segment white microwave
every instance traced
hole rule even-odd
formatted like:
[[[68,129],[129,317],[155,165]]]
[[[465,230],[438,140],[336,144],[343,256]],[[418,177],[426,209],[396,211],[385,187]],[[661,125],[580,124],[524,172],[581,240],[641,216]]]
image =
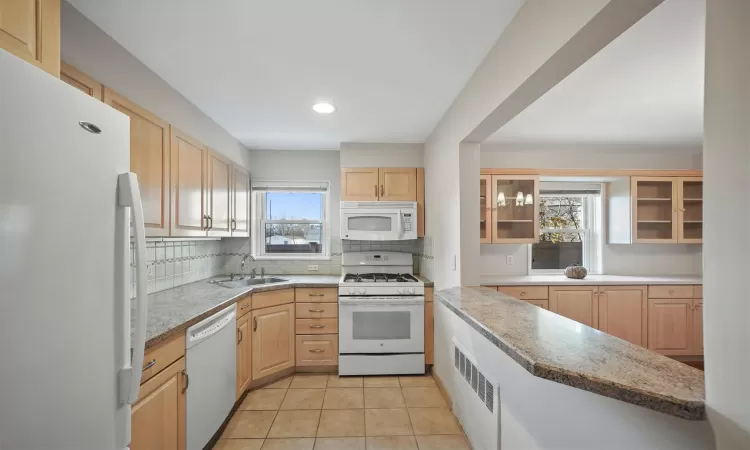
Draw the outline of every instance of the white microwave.
[[[340,206],[341,224],[341,233],[342,239],[353,240],[404,240],[417,239],[417,207],[416,202],[350,202],[342,201]]]

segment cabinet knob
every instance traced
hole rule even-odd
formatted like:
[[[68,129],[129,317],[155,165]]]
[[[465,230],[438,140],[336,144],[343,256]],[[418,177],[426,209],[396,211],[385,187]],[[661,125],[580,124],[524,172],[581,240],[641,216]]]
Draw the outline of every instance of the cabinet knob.
[[[524,291],[523,291],[519,294],[522,296],[526,296],[528,294]]]
[[[668,289],[668,293],[671,295],[674,295],[675,293],[675,291],[671,289],[669,291]]]

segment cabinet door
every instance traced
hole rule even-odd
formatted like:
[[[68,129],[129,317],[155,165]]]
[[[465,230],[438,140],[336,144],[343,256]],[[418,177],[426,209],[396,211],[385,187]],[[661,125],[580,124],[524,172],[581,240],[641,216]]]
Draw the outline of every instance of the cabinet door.
[[[99,100],[103,100],[103,85],[94,79],[70,65],[63,62],[62,61],[60,71],[60,79],[70,85],[78,89],[86,94]]]
[[[571,287],[551,286],[549,289],[549,310],[556,313],[591,327],[598,328],[598,312],[597,287],[581,286]]]
[[[678,243],[678,220],[677,187],[676,178],[666,177],[631,177],[631,186],[633,239],[633,243]]]
[[[599,329],[609,334],[643,347],[647,347],[647,313],[648,309],[647,300],[647,286],[600,286],[598,294],[599,312]]]
[[[701,177],[682,177],[677,180],[678,218],[678,242],[683,243],[702,243],[703,219],[703,182]]]
[[[379,168],[379,201],[417,201],[417,168]]]
[[[103,93],[104,102],[130,118],[130,169],[137,175],[142,199],[146,236],[170,236],[169,168],[170,164],[170,136],[169,125],[164,121],[108,88]]]
[[[130,450],[184,450],[186,446],[185,423],[185,398],[186,388],[185,359],[181,358],[153,378],[141,385],[139,400],[133,405],[131,413],[131,437]]]
[[[231,187],[232,167],[231,163],[212,151],[207,151],[207,188],[206,199],[207,203],[208,225],[207,236],[226,237],[231,236],[230,196]]]
[[[233,169],[232,192],[232,220],[231,227],[232,225],[231,237],[250,237],[250,181],[249,174],[242,168],[235,165]]]
[[[57,77],[60,71],[60,0],[2,0],[0,4],[0,47],[34,65]]]
[[[378,189],[378,168],[341,168],[341,201],[377,201],[379,192]]]
[[[703,299],[694,299],[693,318],[693,354],[698,355],[704,355],[703,336]]]
[[[539,185],[537,176],[514,176],[492,175],[491,205],[492,213],[491,233],[492,243],[539,243]]]
[[[207,218],[207,213],[205,209],[205,167],[207,150],[204,145],[171,126],[171,179],[172,191],[171,214],[171,236],[206,236]]]
[[[294,366],[295,362],[295,331],[294,304],[287,304],[252,311],[252,326],[253,330],[252,347],[252,379],[256,380]]]
[[[241,396],[249,386],[251,381],[252,370],[251,350],[252,352],[252,334],[250,330],[250,324],[251,314],[246,314],[237,320],[237,338],[236,361],[236,379],[237,399]]]
[[[425,360],[425,364],[434,364],[434,306],[432,301],[426,301],[424,304],[424,340]]]
[[[693,330],[693,299],[649,299],[648,322],[648,348],[665,355],[688,355],[693,353],[693,344],[692,340]]]
[[[492,241],[491,229],[492,213],[492,184],[490,175],[480,175],[480,208],[479,212],[480,226],[480,243],[491,243]]]

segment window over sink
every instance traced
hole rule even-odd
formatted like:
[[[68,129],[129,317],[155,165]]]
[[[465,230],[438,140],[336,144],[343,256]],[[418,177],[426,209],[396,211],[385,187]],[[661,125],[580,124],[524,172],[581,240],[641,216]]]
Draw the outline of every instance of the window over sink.
[[[529,274],[561,273],[569,266],[575,264],[583,265],[592,273],[600,273],[600,257],[602,242],[602,220],[601,183],[561,182],[540,182],[539,205],[540,241],[529,246]]]
[[[330,259],[330,227],[328,221],[328,183],[252,182],[253,225],[252,242],[253,255],[259,259]]]

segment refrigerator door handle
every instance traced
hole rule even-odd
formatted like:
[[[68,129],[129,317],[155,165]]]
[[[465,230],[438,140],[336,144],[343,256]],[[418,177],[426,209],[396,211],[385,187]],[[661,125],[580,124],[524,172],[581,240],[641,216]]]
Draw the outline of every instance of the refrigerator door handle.
[[[136,174],[130,172],[118,175],[118,196],[119,206],[131,208],[134,228],[134,240],[136,271],[136,315],[134,339],[131,343],[132,349],[132,361],[121,369],[119,375],[119,404],[134,404],[138,398],[145,349],[147,316],[147,294],[146,249],[145,228],[142,203],[138,182]],[[131,326],[128,322],[124,329],[129,331]]]

